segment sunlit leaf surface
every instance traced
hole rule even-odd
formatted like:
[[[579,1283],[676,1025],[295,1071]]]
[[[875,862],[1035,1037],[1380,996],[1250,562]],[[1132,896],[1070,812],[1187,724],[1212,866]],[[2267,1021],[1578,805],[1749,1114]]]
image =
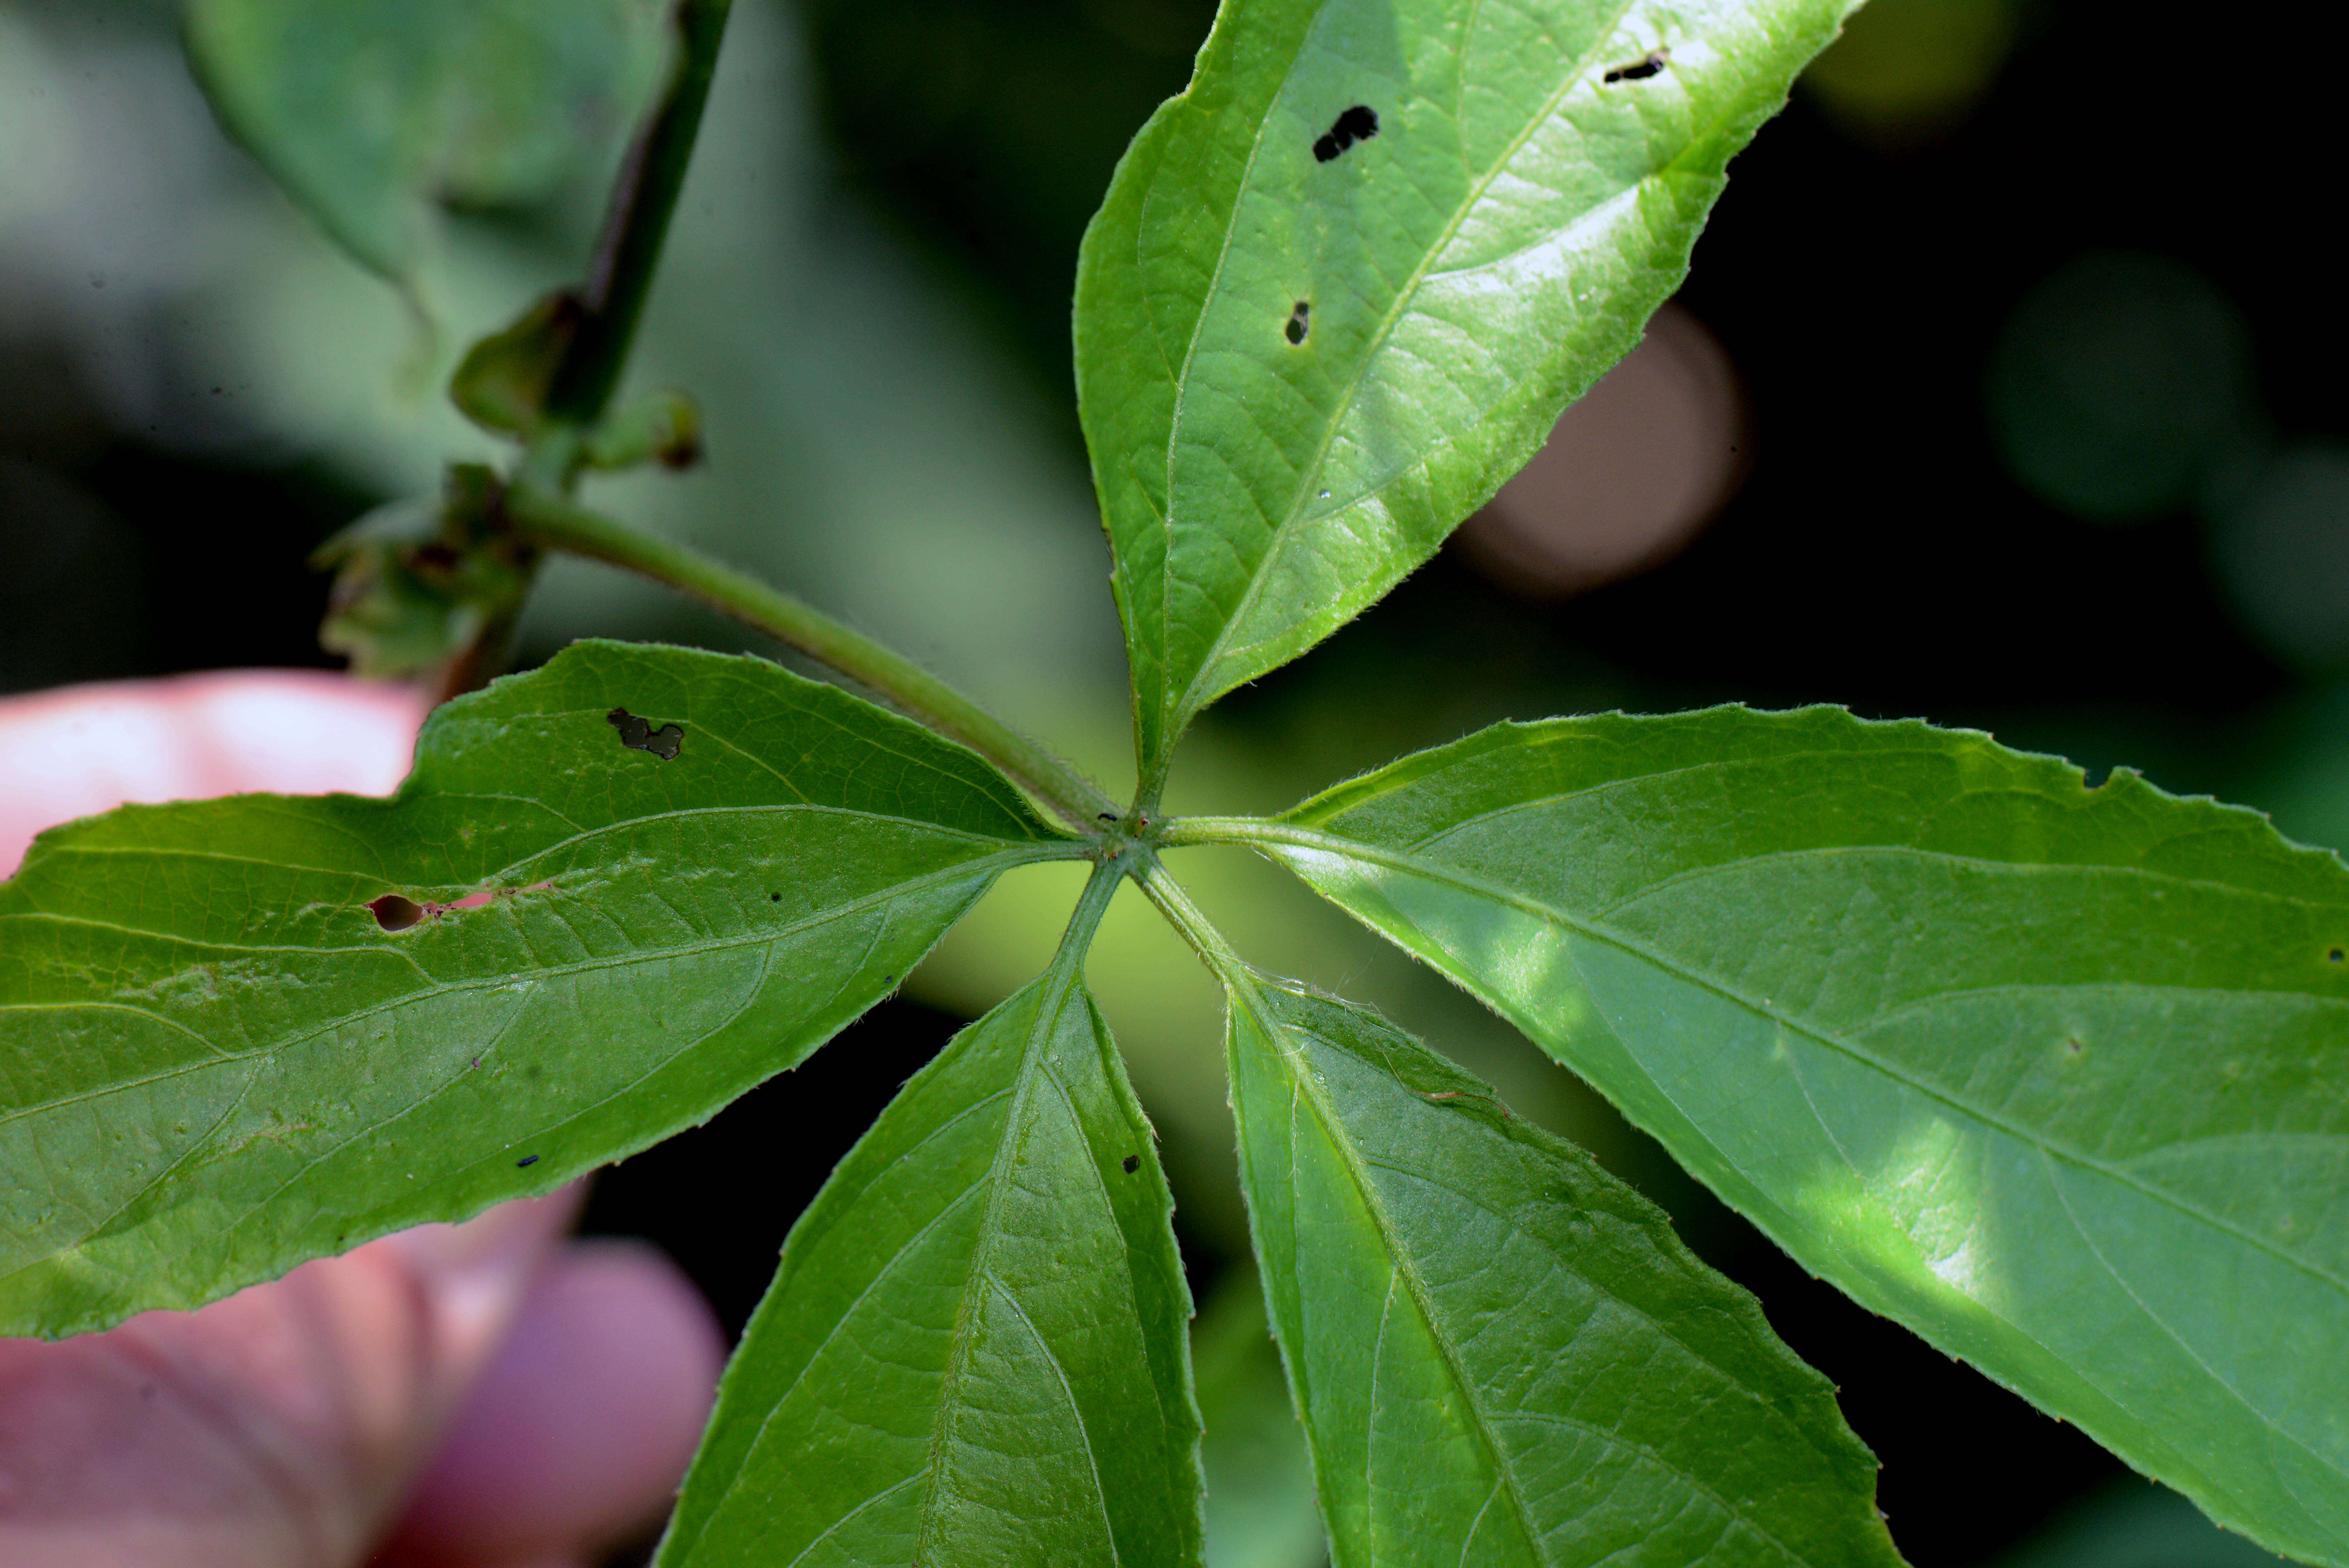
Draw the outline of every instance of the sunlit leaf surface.
[[[443,707],[424,731],[417,769],[396,799],[254,797],[121,810],[46,833],[0,894],[0,1334],[72,1333],[152,1306],[188,1306],[385,1232],[548,1188],[707,1117],[738,1093],[797,1060],[888,992],[1004,867],[1067,851],[984,762],[909,723],[761,660],[616,644],[580,644],[543,668]]]
[[[1795,72],[1833,36],[1849,0],[1235,0],[1225,7],[1187,92],[1161,108],[1129,151],[1083,243],[1076,309],[1077,369],[1083,422],[1114,556],[1145,771],[1207,701],[1296,655],[1383,593],[1532,455],[1564,408],[1635,342],[1643,321],[1678,284],[1728,160],[1781,103]]]
[[[1573,1147],[1516,1119],[1481,1085],[1369,1012],[1340,1001],[1266,985],[1233,987],[1230,1051],[1244,1175],[1273,1317],[1309,1438],[1337,1568],[1599,1564],[1897,1564],[1899,1561],[1874,1504],[1876,1462],[1842,1420],[1829,1386],[1772,1335],[1754,1300],[1692,1258],[1659,1212]]]
[[[191,58],[221,119],[302,206],[363,263],[394,277],[412,272],[423,247],[429,206],[437,200],[474,206],[543,200],[589,155],[613,144],[648,103],[666,57],[664,0],[192,0],[186,26]]]
[[[1496,727],[1336,789],[1293,811],[1268,848],[1318,888],[1485,998],[1603,1090],[1808,1267],[2033,1398],[2271,1548],[2332,1564],[2349,1559],[2349,872],[2331,853],[2288,845],[2254,812],[2168,796],[2125,771],[2092,790],[2069,765],[1916,723],[1867,724],[1833,708],[1767,715],[1731,707],[1663,719],[1610,716]]]
[[[1132,1096],[1107,1031],[1066,954],[1059,965],[963,1032],[910,1083],[842,1164],[787,1241],[777,1278],[738,1352],[659,1561],[667,1568],[727,1564],[1123,1564],[1129,1568],[1195,1568],[1200,1554],[1198,1420],[1189,1387],[1186,1333],[1189,1306],[1150,1128]]]

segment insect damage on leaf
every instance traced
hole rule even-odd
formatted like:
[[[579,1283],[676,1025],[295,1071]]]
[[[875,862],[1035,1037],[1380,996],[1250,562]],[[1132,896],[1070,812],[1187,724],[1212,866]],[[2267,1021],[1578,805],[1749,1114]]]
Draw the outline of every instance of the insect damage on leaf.
[[[1366,140],[1379,134],[1379,118],[1368,106],[1355,105],[1345,109],[1338,118],[1330,129],[1313,143],[1313,151],[1318,162],[1328,162],[1337,158],[1359,140]]]
[[[1295,304],[1292,313],[1285,325],[1285,335],[1290,346],[1301,345],[1309,331],[1310,307],[1309,302],[1299,301]]]
[[[1121,1168],[1126,1173],[1131,1174],[1137,1171],[1140,1164],[1139,1155],[1128,1155],[1121,1161]]]
[[[372,901],[367,906],[382,929],[389,933],[405,930],[416,924],[425,916],[425,906],[400,894],[385,894]]]
[[[664,760],[673,760],[680,752],[684,732],[680,725],[671,722],[654,729],[649,720],[631,714],[624,707],[616,707],[607,714],[607,721],[618,730],[621,742],[625,747],[651,753]]]
[[[1602,82],[1608,85],[1649,79],[1660,74],[1668,65],[1668,52],[1660,49],[1635,62],[1611,68],[1603,74]]]
[[[388,893],[371,901],[367,906],[376,917],[379,925],[387,932],[404,931],[425,920],[437,920],[444,914],[486,907],[499,899],[549,890],[555,884],[550,878],[519,888],[482,889],[445,903],[412,899],[403,894]]]

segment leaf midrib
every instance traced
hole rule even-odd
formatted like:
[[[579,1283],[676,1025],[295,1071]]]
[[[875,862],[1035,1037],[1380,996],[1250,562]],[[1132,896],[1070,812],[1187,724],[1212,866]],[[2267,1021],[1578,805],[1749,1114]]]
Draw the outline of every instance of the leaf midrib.
[[[1341,1120],[1285,1042],[1286,1027],[1271,1017],[1252,981],[1227,974],[1226,988],[1247,1009],[1291,1083],[1293,1099],[1309,1105],[1323,1136],[1339,1154],[1356,1194],[1375,1224],[1393,1277],[1402,1281],[1454,1387],[1458,1390],[1496,1478],[1506,1492],[1522,1537],[1530,1548],[1540,1553],[1540,1539],[1506,1455],[1474,1392],[1475,1386],[1444,1335],[1440,1332],[1424,1282],[1421,1280],[1350,1138],[1342,1132]]]
[[[517,980],[554,977],[785,940],[883,903],[982,875],[995,875],[1015,866],[1065,857],[1022,848],[981,857],[877,890],[854,901],[833,905],[792,923],[738,936],[633,949],[628,953],[458,981],[440,981],[325,1021],[310,1028],[218,1057],[219,1061],[243,1061],[298,1047],[326,1033],[418,1002],[513,985]],[[8,1112],[0,1121],[73,1105],[146,1080],[127,1080],[93,1086],[76,1094]],[[109,999],[103,1003],[61,1003],[57,1006],[126,1006]],[[129,1009],[168,1024],[173,1020],[136,1008]]]
[[[2349,1283],[2331,1273],[2118,1168],[1957,1099],[1947,1091],[1900,1070],[1777,1006],[1749,995],[1726,982],[1694,970],[1646,944],[1440,863],[1423,862],[1404,854],[1283,824],[1265,823],[1253,836],[1260,841],[1281,843],[1401,872],[1551,922],[1589,940],[1611,947],[1687,985],[1703,989],[1896,1081],[1972,1120],[2103,1176],[2295,1268],[2349,1297]]]
[[[1472,1416],[1495,1468],[1496,1489],[1506,1491],[1526,1542],[1545,1562],[1551,1561],[1517,1488],[1514,1470],[1484,1408],[1475,1394],[1475,1384],[1457,1358],[1446,1336],[1436,1331],[1437,1317],[1427,1285],[1418,1274],[1369,1171],[1383,1169],[1448,1192],[1523,1234],[1514,1217],[1489,1206],[1479,1194],[1465,1191],[1421,1171],[1370,1159],[1342,1130],[1342,1120],[1310,1073],[1296,1070],[1296,1057],[1278,1043],[1285,1030],[1253,1005],[1249,1010],[1282,1059],[1299,1097],[1312,1106],[1317,1123],[1345,1162],[1350,1182],[1379,1229],[1381,1243],[1397,1277],[1403,1281],[1420,1316]],[[1636,1453],[1713,1501],[1722,1512],[1724,1532],[1742,1524],[1777,1548],[1789,1562],[1799,1563],[1808,1560],[1698,1477],[1671,1461],[1647,1444],[1627,1438],[1619,1430],[1559,1414],[1520,1410],[1499,1420],[1537,1419],[1569,1425]],[[1599,1295],[1647,1323],[1662,1338],[1733,1386],[1753,1394],[1757,1402],[1777,1408],[1783,1400],[1764,1398],[1736,1372],[1698,1351],[1652,1315],[1578,1271],[1573,1271]],[[1797,1431],[1806,1445],[1810,1445],[1809,1433]]]
[[[978,1336],[978,1315],[990,1292],[1003,1290],[992,1269],[992,1254],[1001,1234],[1000,1210],[1015,1150],[1025,1144],[1024,1113],[1041,1079],[1052,1078],[1046,1059],[1066,1008],[1078,998],[1081,956],[1064,947],[1040,985],[1037,1009],[1029,1025],[997,1148],[984,1181],[984,1203],[971,1259],[957,1297],[949,1363],[940,1383],[938,1420],[932,1432],[914,1563],[927,1563],[942,1484],[949,1472],[947,1450],[952,1419]],[[1117,1534],[1110,1520],[1108,1498],[1081,1409],[1071,1406],[1071,1418],[1084,1442],[1088,1469],[1113,1566],[1121,1562]],[[1038,1334],[1036,1342],[1066,1388],[1066,1375],[1047,1340]],[[1071,1103],[1072,1120],[1082,1126]]]

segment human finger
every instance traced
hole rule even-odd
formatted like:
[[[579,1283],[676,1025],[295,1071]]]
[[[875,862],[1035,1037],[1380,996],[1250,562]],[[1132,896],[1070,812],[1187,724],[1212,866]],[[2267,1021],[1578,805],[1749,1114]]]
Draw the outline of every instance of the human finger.
[[[389,793],[406,774],[428,702],[413,688],[364,683],[324,671],[233,671],[66,687],[0,701],[0,878],[12,873],[31,839],[45,828],[125,803],[204,798],[240,791]]]
[[[707,1418],[726,1348],[714,1315],[693,1285],[665,1255],[642,1243],[601,1240],[572,1243],[533,1286],[502,1349],[473,1388],[415,1492],[377,1568],[451,1568],[582,1561],[656,1521],[670,1502]]]
[[[111,1330],[56,1342],[0,1339],[0,1561],[16,1568],[309,1568],[357,1561],[390,1513],[454,1410],[505,1336],[531,1284],[577,1209],[577,1190],[499,1207],[463,1225],[423,1226],[302,1267],[195,1312],[147,1312]]]

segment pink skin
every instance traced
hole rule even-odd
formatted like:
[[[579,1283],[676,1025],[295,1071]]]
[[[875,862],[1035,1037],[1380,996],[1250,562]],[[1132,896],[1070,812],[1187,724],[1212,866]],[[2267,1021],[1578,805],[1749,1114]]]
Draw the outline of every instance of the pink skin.
[[[574,1568],[659,1517],[706,1418],[724,1347],[709,1309],[673,1264],[647,1247],[562,1239],[583,1195],[578,1188],[498,1207],[462,1225],[427,1225],[325,1259],[193,1313],[150,1312],[110,1331],[56,1343],[0,1339],[0,1563],[26,1568]],[[388,792],[405,771],[424,705],[415,695],[323,675],[253,672],[73,688],[0,702],[0,876],[9,873],[39,828],[124,801],[187,799],[245,790]]]

